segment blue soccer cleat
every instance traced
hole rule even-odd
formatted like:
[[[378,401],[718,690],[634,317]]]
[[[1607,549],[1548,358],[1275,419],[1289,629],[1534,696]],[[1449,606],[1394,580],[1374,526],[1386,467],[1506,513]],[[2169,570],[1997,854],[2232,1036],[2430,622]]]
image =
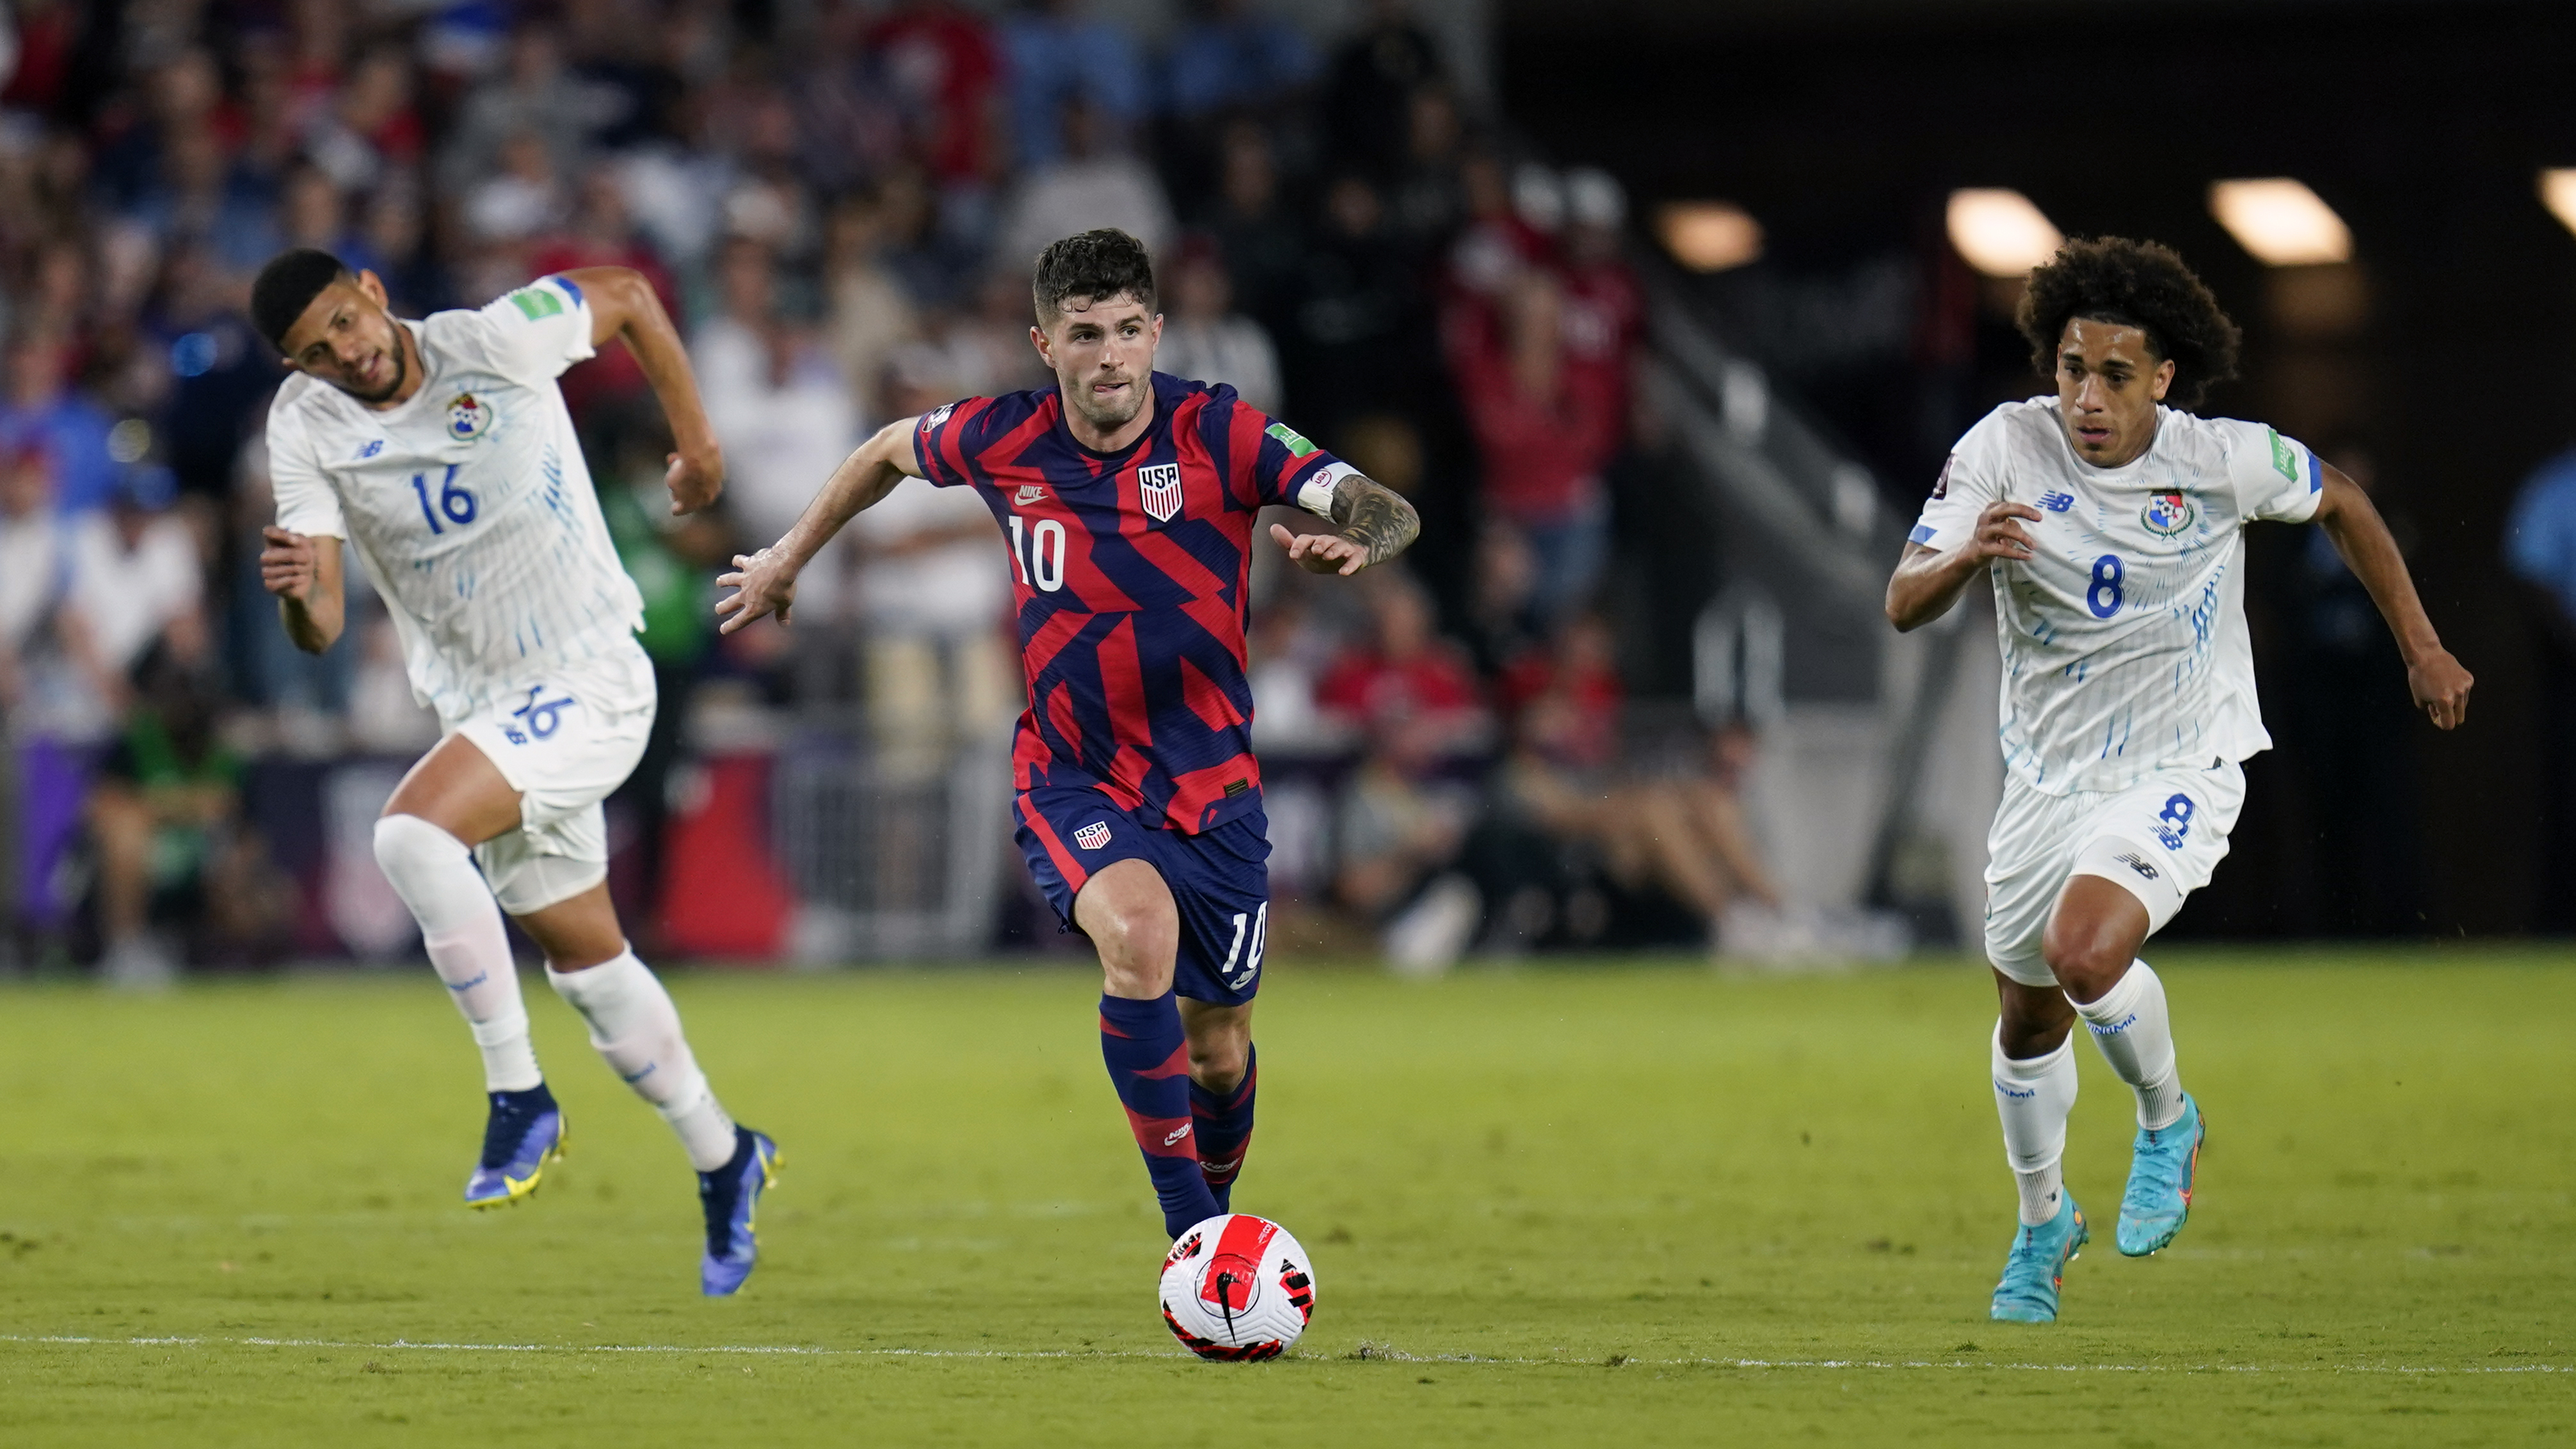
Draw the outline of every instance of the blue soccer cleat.
[[[716,1171],[700,1173],[700,1195],[706,1223],[707,1247],[702,1263],[702,1292],[708,1296],[729,1296],[738,1290],[752,1271],[758,1257],[754,1218],[760,1194],[775,1183],[781,1156],[775,1143],[764,1135],[737,1125],[737,1147],[733,1159]]]
[[[2150,1255],[2169,1245],[2186,1223],[2193,1200],[2198,1157],[2206,1139],[2205,1121],[2195,1100],[2185,1092],[2182,1116],[2164,1129],[2140,1129],[2135,1140],[2132,1168],[2123,1197],[2115,1235],[2120,1253],[2133,1257]]]
[[[536,1191],[546,1164],[564,1155],[567,1140],[563,1115],[543,1083],[530,1090],[489,1092],[490,1109],[481,1157],[463,1192],[467,1206],[480,1210],[516,1203]]]
[[[1993,1296],[1989,1317],[2000,1322],[2051,1323],[2057,1316],[2064,1265],[2075,1258],[2090,1238],[2085,1219],[2070,1193],[2062,1196],[2060,1212],[2050,1223],[2019,1228],[2003,1274]]]

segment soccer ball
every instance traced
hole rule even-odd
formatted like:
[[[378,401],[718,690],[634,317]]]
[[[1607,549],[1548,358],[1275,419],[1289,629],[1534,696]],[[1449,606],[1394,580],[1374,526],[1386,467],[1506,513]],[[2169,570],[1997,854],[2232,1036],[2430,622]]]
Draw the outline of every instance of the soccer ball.
[[[1178,1342],[1203,1359],[1246,1362],[1274,1358],[1299,1339],[1311,1318],[1315,1299],[1313,1275],[1303,1248],[1276,1223],[1251,1215],[1229,1214],[1205,1219],[1182,1234],[1167,1255],[1160,1277],[1159,1294],[1163,1318]]]

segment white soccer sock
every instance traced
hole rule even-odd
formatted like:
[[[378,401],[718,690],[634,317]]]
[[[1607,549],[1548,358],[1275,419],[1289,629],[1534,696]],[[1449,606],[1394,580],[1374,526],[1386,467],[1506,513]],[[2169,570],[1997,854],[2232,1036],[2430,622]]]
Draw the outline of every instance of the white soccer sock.
[[[2034,1226],[2054,1220],[2063,1196],[2061,1165],[2069,1115],[2077,1097],[2079,1083],[2070,1038],[2039,1058],[2010,1060],[2002,1049],[1999,1020],[1992,1042],[1992,1079],[2010,1167],[2016,1175],[2021,1223]]]
[[[469,1026],[483,1057],[488,1091],[525,1090],[540,1086],[543,1079],[533,1049],[519,983],[500,909],[463,843],[439,827],[407,814],[380,817],[374,830],[374,851],[381,868],[420,926],[431,963]]]
[[[2182,1114],[2182,1100],[2165,992],[2156,973],[2143,961],[2137,961],[2109,991],[2093,1003],[2075,1003],[2102,1054],[2117,1076],[2135,1089],[2140,1127],[2153,1130],[2171,1126]]]
[[[712,1171],[730,1161],[736,1146],[735,1124],[713,1094],[686,1041],[674,1003],[650,969],[629,950],[609,962],[566,974],[548,967],[548,982],[589,1024],[591,1042],[611,1068],[670,1123],[697,1171]]]

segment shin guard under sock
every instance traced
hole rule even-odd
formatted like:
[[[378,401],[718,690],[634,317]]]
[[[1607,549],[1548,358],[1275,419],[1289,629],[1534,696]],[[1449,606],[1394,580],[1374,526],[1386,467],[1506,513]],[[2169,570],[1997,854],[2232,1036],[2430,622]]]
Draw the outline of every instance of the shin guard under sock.
[[[1217,1212],[1230,1212],[1230,1193],[1242,1166],[1254,1125],[1254,1107],[1257,1084],[1257,1053],[1247,1045],[1246,1067],[1242,1079],[1226,1093],[1213,1093],[1193,1080],[1190,1086],[1190,1106],[1201,1173],[1213,1197]]]
[[[1148,1001],[1102,996],[1099,1014],[1103,1059],[1154,1184],[1164,1215],[1167,1235],[1174,1238],[1218,1211],[1201,1170],[1191,1116],[1187,1045],[1175,998],[1169,991]]]

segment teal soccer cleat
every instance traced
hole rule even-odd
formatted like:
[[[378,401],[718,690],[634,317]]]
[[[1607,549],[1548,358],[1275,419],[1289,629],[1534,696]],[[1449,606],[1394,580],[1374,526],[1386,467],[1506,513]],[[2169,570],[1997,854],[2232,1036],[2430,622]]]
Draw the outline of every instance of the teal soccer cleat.
[[[2065,1194],[2057,1218],[2043,1225],[2019,1227],[2003,1275],[1994,1293],[1989,1317],[1998,1322],[2049,1323],[2056,1320],[2064,1265],[2076,1257],[2090,1238],[2083,1214],[2070,1194]]]
[[[2150,1255],[2169,1245],[2187,1221],[2195,1189],[2197,1160],[2206,1139],[2205,1121],[2195,1100],[2187,1093],[2183,1095],[2183,1115],[2165,1129],[2140,1129],[2135,1140],[2132,1168],[2122,1200],[2116,1235],[2119,1252],[2134,1257]]]

